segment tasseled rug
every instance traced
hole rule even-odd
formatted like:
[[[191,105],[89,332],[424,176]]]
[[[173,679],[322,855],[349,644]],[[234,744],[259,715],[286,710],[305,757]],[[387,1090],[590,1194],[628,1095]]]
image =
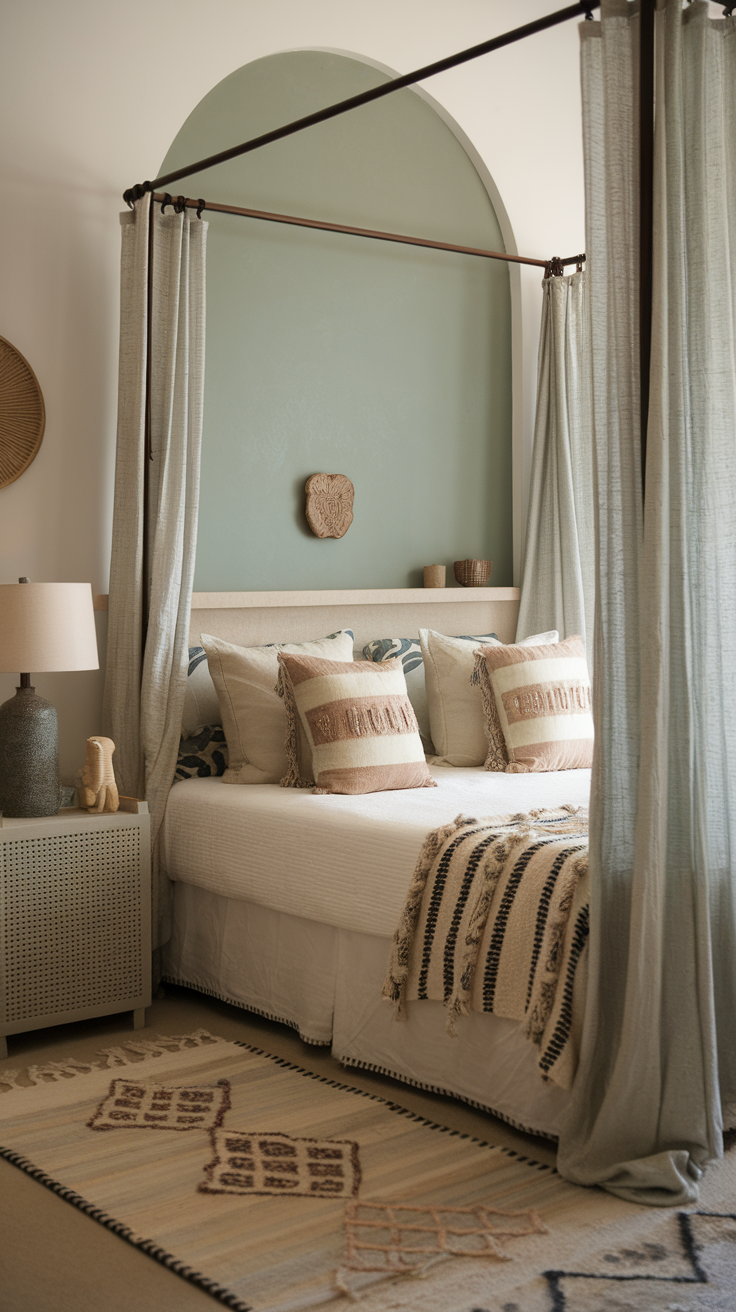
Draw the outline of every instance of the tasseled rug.
[[[236,1312],[288,1312],[328,1305],[331,1312],[349,1312],[357,1296],[365,1312],[634,1312],[731,1312],[736,1284],[736,1175],[732,1153],[707,1171],[698,1208],[677,1212],[642,1208],[595,1189],[582,1189],[566,1182],[550,1167],[429,1121],[383,1098],[316,1075],[277,1057],[200,1032],[190,1035],[132,1038],[104,1051],[99,1062],[53,1061],[20,1073],[0,1069],[0,1156],[135,1247]]]

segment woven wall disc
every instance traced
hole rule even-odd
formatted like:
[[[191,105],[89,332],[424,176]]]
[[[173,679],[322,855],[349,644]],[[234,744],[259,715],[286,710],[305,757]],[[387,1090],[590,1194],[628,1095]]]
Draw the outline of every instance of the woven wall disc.
[[[45,409],[41,389],[31,367],[17,349],[0,336],[0,488],[7,486],[18,478],[30,465],[38,452],[43,436],[45,424]]]

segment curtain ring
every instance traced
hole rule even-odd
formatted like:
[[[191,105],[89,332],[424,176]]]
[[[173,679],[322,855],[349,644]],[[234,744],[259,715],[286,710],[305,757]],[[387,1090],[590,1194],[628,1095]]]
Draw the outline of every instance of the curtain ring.
[[[172,198],[169,193],[165,193],[163,201],[161,205],[161,215],[163,215],[167,206],[168,205],[172,205]]]
[[[202,212],[206,207],[206,203],[204,199],[200,198],[198,202],[196,213],[196,217],[201,220]]]
[[[181,213],[185,210],[187,201],[186,197],[182,195],[179,195],[174,203],[174,209],[177,214]]]

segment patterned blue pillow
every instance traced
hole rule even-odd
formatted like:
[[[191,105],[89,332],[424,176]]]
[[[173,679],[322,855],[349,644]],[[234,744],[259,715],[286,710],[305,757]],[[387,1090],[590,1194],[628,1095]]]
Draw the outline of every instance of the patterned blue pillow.
[[[379,663],[392,658],[400,657],[407,684],[407,692],[416,716],[425,752],[429,755],[435,755],[435,750],[431,736],[422,651],[419,639],[393,638],[374,639],[363,648],[363,654],[366,659]],[[457,635],[469,642],[486,642],[492,639],[498,641],[496,633],[484,635]]]
[[[202,731],[203,727],[221,724],[221,714],[216,691],[210,674],[205,652],[202,646],[191,646],[188,652],[187,680],[182,714],[181,735],[185,740]]]
[[[220,725],[209,725],[204,727],[193,737],[181,739],[175,774],[173,782],[196,777],[217,777],[223,775],[228,765],[228,752],[224,732]]]

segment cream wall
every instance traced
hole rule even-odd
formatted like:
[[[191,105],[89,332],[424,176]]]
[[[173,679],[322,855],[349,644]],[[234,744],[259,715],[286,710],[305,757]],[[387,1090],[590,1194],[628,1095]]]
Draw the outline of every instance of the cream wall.
[[[238,66],[277,50],[308,47],[353,52],[403,73],[556,9],[555,0],[374,0],[368,6],[337,0],[177,0],[129,0],[125,7],[103,0],[5,0],[0,51],[0,187],[0,331],[27,356],[41,383],[47,406],[47,432],[37,460],[19,481],[0,492],[0,582],[26,575],[36,580],[91,581],[94,592],[107,592],[115,434],[120,196],[125,187],[154,175],[181,123],[206,91]],[[425,89],[447,110],[478,151],[503,200],[519,252],[544,258],[584,250],[577,23],[570,23],[428,81]],[[58,705],[63,776],[70,777],[82,760],[85,737],[100,730],[101,673],[38,676],[35,686]],[[529,468],[539,310],[539,270],[521,273],[521,378],[515,382],[523,442],[522,467]],[[522,530],[525,478],[516,487],[516,542]],[[13,676],[0,675],[0,700],[13,693]]]

